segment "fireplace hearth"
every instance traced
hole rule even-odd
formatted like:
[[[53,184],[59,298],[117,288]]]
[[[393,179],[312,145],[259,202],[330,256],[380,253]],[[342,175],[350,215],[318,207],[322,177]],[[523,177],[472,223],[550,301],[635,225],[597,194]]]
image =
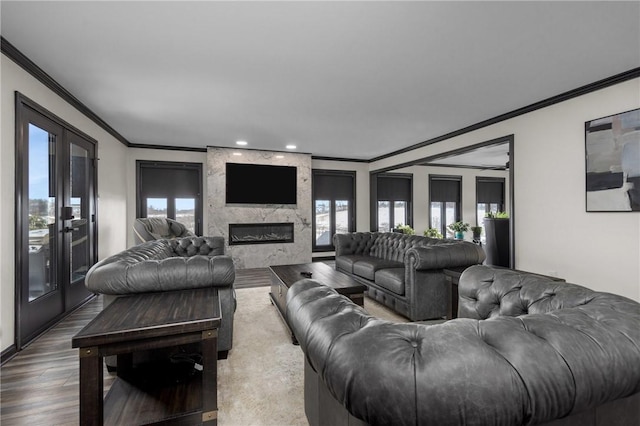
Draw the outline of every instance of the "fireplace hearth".
[[[248,223],[246,224],[229,224],[229,245],[265,244],[282,243],[294,243],[294,227],[293,223]]]

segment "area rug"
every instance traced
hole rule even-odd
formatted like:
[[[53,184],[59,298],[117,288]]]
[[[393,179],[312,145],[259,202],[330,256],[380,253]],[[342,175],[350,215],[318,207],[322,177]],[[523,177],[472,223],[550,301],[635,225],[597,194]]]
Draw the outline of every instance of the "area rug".
[[[237,310],[234,317],[234,328],[233,347],[227,359],[218,361],[218,424],[239,426],[260,425],[308,425],[304,411],[303,378],[303,368],[304,356],[300,347],[292,344],[289,333],[268,296],[271,287],[242,288],[237,290]],[[406,319],[394,313],[371,299],[365,298],[365,308],[371,315],[396,322],[406,322]]]

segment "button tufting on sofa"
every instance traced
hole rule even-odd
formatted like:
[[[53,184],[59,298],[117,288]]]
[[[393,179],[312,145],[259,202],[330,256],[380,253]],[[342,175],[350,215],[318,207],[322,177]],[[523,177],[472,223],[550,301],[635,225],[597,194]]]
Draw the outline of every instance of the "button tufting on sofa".
[[[472,265],[460,277],[460,318],[437,325],[392,323],[372,318],[361,308],[347,302],[332,289],[319,283],[293,284],[287,295],[287,317],[305,355],[305,408],[308,416],[328,410],[338,418],[348,419],[338,409],[368,424],[417,425],[509,424],[600,425],[635,425],[640,424],[640,335],[640,304],[624,297],[606,293],[597,293],[578,285],[565,283],[560,285],[541,276],[528,276],[521,280],[516,272]],[[520,289],[506,293],[502,301],[503,312],[495,312],[495,297],[500,292],[485,287],[487,275],[496,275],[495,286]],[[302,302],[310,299],[322,300],[322,306]],[[474,301],[468,295],[479,292],[485,295]],[[308,392],[308,384],[326,393]],[[333,303],[345,309],[332,310]],[[354,324],[360,324],[361,330],[354,330]],[[491,319],[484,319],[489,310]]]

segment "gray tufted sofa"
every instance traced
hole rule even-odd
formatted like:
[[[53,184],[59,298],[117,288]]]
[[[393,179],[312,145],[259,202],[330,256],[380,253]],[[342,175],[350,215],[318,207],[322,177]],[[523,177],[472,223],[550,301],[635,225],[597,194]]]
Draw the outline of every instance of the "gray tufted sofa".
[[[231,257],[225,254],[224,237],[197,237],[193,236],[179,239],[161,239],[145,242],[100,261],[93,266],[86,275],[85,284],[90,291],[105,295],[104,301],[106,306],[115,296],[139,293],[187,289],[214,286],[218,287],[218,293],[221,305],[221,325],[218,331],[218,352],[224,358],[232,347],[233,333],[233,318],[236,306],[234,285],[235,277],[235,268]]]
[[[460,318],[436,325],[420,323],[392,323],[371,317],[364,310],[330,288],[311,280],[302,280],[291,287],[287,295],[287,317],[305,355],[305,411],[311,425],[511,425],[640,425],[640,304],[619,295],[596,292],[577,285],[551,281],[543,277],[483,266],[472,266],[460,278]]]
[[[457,267],[464,267],[482,263],[486,257],[482,247],[469,242],[449,239],[439,239],[398,233],[355,232],[334,235],[335,257],[336,270],[347,274],[367,286],[366,295],[414,321],[445,317],[450,301],[450,293],[442,269]]]

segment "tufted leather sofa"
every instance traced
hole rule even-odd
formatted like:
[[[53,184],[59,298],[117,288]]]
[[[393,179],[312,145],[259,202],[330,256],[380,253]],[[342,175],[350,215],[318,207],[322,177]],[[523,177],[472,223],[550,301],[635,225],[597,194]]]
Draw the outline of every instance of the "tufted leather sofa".
[[[85,279],[85,285],[91,292],[103,294],[105,307],[118,295],[197,288],[211,286],[218,287],[222,318],[218,334],[218,351],[224,356],[232,348],[233,332],[233,318],[236,306],[235,291],[233,285],[235,278],[235,268],[231,257],[225,254],[224,237],[197,237],[193,236],[179,239],[163,239],[148,241],[104,259],[95,264],[88,272]]]
[[[449,304],[450,293],[442,269],[457,267],[464,267],[482,263],[486,255],[480,246],[464,241],[448,239],[440,239],[397,233],[355,232],[334,235],[333,240],[336,251],[335,260],[336,270],[345,273],[367,286],[367,295],[413,321],[440,318],[446,315]]]
[[[583,287],[504,269],[495,269],[485,266],[472,266],[462,274],[459,285],[460,295],[459,318],[436,325],[421,323],[394,323],[376,319],[329,287],[310,280],[302,280],[291,287],[287,295],[287,317],[305,355],[305,411],[311,425],[506,425],[639,425],[640,418],[640,304],[622,296],[592,291]]]

